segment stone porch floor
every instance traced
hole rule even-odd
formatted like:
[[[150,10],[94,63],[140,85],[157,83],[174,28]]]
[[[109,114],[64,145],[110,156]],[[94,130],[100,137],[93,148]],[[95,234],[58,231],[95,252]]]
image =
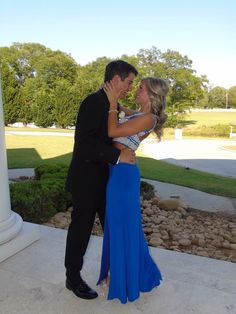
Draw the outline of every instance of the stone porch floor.
[[[142,294],[137,301],[123,305],[118,300],[107,301],[102,288],[97,288],[99,295],[97,299],[90,301],[79,299],[64,287],[64,268],[63,264],[66,235],[66,231],[40,225],[40,239],[17,254],[0,263],[0,314],[7,314],[100,314],[106,313],[111,314],[134,313],[159,314],[236,314],[236,264],[157,248],[151,248],[152,255],[159,266],[164,277],[162,285],[150,293]],[[99,269],[102,238],[92,236],[85,260],[84,277],[91,286],[95,288]]]

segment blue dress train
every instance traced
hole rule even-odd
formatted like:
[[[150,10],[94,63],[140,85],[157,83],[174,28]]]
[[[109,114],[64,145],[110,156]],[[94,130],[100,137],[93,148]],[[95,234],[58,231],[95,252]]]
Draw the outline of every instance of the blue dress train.
[[[139,296],[140,292],[147,292],[159,285],[162,279],[160,271],[150,255],[148,246],[142,228],[142,222],[140,206],[140,174],[137,165],[133,165],[125,163],[120,163],[110,167],[110,175],[107,187],[106,204],[106,214],[104,232],[101,267],[99,279],[97,284],[99,284],[110,274],[110,282],[107,300],[118,298],[123,303],[136,300]]]

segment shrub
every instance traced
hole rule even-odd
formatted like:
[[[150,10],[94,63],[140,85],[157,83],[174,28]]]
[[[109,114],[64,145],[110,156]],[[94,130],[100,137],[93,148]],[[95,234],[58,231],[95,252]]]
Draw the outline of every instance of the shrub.
[[[65,179],[56,179],[52,177],[42,180],[36,180],[24,182],[19,182],[10,184],[10,189],[12,209],[13,210],[21,215],[24,220],[31,222],[37,223],[41,223],[45,222],[54,215],[58,212],[66,210],[71,203],[71,198],[70,194],[65,191]]]
[[[217,137],[229,137],[230,128],[229,125],[225,124],[219,124],[211,126],[202,125],[204,126],[192,127],[188,127],[184,129],[184,135],[195,136]]]
[[[11,202],[12,206],[12,210],[20,214],[24,220],[36,223],[41,223],[45,221],[56,213],[56,210],[50,197],[49,196],[50,190],[49,192],[48,188],[42,185],[41,182],[22,182],[18,183],[10,184]]]
[[[140,193],[142,197],[143,195],[143,199],[149,200],[154,197],[155,197],[155,191],[153,186],[145,181],[141,181],[140,189]]]
[[[49,164],[51,165],[41,165],[36,168],[35,169],[35,178],[36,180],[40,180],[42,175],[45,174],[53,174],[63,172],[67,172],[68,167],[65,165],[53,164]]]
[[[41,174],[40,180],[63,180],[64,184],[65,183],[66,175],[67,175],[67,171],[63,171],[65,172],[48,173],[45,173]]]

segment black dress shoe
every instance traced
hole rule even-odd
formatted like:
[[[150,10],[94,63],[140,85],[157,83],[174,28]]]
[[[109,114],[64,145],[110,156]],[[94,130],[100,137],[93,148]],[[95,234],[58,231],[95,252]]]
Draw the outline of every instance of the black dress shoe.
[[[90,288],[85,281],[82,280],[82,281],[75,285],[67,278],[66,281],[66,288],[72,291],[77,297],[85,299],[93,299],[97,297],[98,296],[97,292]]]

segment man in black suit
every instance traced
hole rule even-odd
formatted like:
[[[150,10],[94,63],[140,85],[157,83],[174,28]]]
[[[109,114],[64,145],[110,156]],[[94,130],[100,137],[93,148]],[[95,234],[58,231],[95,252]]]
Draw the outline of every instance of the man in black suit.
[[[107,125],[109,105],[108,99],[103,89],[101,89],[86,97],[81,104],[78,115],[76,125],[73,154],[67,177],[66,188],[72,195],[72,200],[73,210],[71,216],[71,223],[68,230],[65,259],[66,275],[66,287],[73,292],[77,296],[86,299],[92,299],[98,296],[96,292],[90,288],[82,278],[80,272],[83,265],[83,258],[87,248],[94,222],[96,213],[98,214],[102,227],[104,227],[106,186],[109,174],[108,164],[117,164],[119,161],[131,163],[135,162],[135,153],[127,148],[121,151],[112,146],[112,139],[108,137]],[[125,61],[117,60],[109,63],[106,67],[104,81],[112,81],[115,87],[120,94],[120,98],[124,98],[131,89],[135,77],[138,73],[134,67]]]

